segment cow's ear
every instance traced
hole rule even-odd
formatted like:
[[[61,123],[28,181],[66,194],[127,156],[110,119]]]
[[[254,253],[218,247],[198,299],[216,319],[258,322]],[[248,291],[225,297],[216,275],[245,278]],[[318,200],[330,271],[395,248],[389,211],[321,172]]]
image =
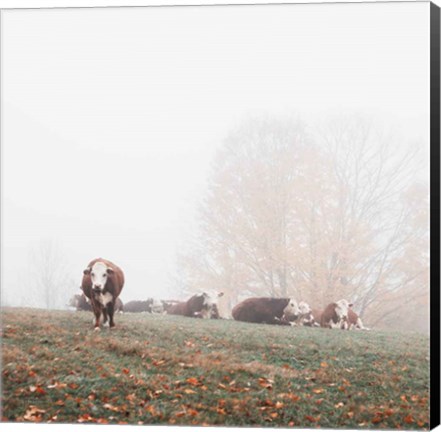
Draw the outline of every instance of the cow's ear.
[[[218,297],[222,297],[224,294],[224,292],[220,292],[218,295]]]
[[[87,269],[83,270],[83,274],[85,275],[89,275],[91,270],[90,268],[85,268]]]
[[[114,272],[113,268],[109,267],[107,267],[107,273],[110,275],[114,273]]]

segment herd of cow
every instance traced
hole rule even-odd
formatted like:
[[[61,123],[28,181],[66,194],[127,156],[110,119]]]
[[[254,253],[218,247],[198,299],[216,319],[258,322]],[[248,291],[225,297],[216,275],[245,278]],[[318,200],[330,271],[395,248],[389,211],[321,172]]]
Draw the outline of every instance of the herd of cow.
[[[139,312],[164,313],[196,318],[211,319],[220,319],[217,303],[219,298],[223,294],[211,295],[204,293],[194,295],[186,301],[161,300],[149,299],[145,301],[132,301],[123,305],[119,297],[124,285],[124,273],[119,267],[107,260],[99,258],[90,262],[84,271],[81,287],[83,294],[74,296],[69,305],[79,310],[91,310],[95,315],[94,324],[95,330],[100,330],[101,318],[103,323],[109,322],[110,328],[115,327],[114,318],[114,312]],[[322,310],[311,309],[305,301],[298,302],[290,298],[277,298],[261,297],[246,299],[235,306],[232,311],[232,317],[238,321],[269,324],[333,328],[349,330],[353,329],[368,330],[363,324],[359,316],[351,309],[352,305],[344,299],[331,303]]]

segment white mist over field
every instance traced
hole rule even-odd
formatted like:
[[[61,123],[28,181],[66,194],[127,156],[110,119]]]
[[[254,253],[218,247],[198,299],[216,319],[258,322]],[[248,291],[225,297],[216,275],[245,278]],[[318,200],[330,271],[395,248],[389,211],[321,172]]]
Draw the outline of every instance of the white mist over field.
[[[312,131],[322,119],[337,112],[359,112],[396,133],[397,154],[402,146],[414,143],[422,149],[423,166],[414,171],[415,177],[424,180],[428,170],[429,61],[427,20],[429,3],[383,3],[310,5],[31,10],[3,11],[2,17],[2,305],[43,307],[37,282],[44,258],[50,255],[59,285],[53,307],[63,307],[80,286],[83,269],[92,258],[102,257],[117,263],[126,273],[126,284],[121,296],[123,300],[179,297],[179,284],[176,280],[176,256],[198,225],[197,211],[206,192],[213,158],[230,132],[254,116],[302,119]]]

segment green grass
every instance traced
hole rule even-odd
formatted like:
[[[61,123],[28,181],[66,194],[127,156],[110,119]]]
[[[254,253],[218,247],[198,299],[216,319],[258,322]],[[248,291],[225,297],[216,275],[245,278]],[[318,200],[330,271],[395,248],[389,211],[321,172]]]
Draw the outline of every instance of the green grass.
[[[2,344],[2,421],[83,422],[107,423],[254,426],[279,426],[341,428],[380,428],[429,429],[429,380],[428,337],[381,332],[351,332],[312,328],[299,328],[250,324],[224,320],[202,320],[173,316],[156,316],[148,314],[116,315],[116,329],[97,332],[92,331],[92,312],[47,311],[32,309],[3,309],[2,314],[3,327]]]

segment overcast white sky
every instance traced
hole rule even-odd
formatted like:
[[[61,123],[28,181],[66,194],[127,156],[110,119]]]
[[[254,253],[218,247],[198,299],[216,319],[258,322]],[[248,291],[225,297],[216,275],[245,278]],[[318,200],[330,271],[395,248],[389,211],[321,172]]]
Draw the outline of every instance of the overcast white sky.
[[[167,298],[168,272],[173,270],[174,256],[194,218],[197,202],[204,192],[211,156],[231,129],[251,115],[262,113],[278,116],[297,115],[309,120],[324,112],[360,110],[394,124],[406,138],[428,145],[429,82],[428,3],[370,3],[313,5],[32,10],[3,11],[1,27],[2,61],[2,192],[3,301],[13,304],[25,295],[21,274],[27,270],[29,251],[42,239],[54,239],[65,253],[71,275],[80,283],[83,269],[92,258],[104,256],[124,268],[127,282],[122,294],[123,301],[149,297]]]

